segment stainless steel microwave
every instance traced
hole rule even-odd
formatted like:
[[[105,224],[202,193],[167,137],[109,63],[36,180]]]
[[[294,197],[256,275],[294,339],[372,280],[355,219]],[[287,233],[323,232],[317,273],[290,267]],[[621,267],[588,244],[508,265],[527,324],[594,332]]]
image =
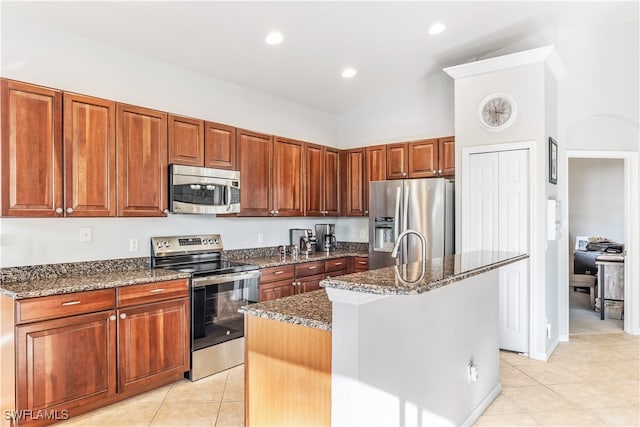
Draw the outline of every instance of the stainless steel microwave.
[[[169,209],[171,213],[198,214],[206,214],[235,213],[240,212],[240,171],[235,171],[170,164],[169,169]]]

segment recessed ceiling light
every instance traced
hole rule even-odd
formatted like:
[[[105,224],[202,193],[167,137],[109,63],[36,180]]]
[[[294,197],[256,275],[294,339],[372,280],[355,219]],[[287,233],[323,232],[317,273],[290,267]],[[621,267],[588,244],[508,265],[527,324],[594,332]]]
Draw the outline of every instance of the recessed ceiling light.
[[[357,73],[357,72],[354,68],[350,67],[347,68],[342,71],[342,77],[345,78],[350,78],[354,77]]]
[[[446,29],[446,25],[442,23],[438,22],[438,23],[433,24],[428,31],[430,35],[434,35],[438,34],[442,32]]]
[[[278,32],[270,32],[265,39],[266,44],[275,45],[279,44],[283,41],[283,37],[284,38],[282,34]]]

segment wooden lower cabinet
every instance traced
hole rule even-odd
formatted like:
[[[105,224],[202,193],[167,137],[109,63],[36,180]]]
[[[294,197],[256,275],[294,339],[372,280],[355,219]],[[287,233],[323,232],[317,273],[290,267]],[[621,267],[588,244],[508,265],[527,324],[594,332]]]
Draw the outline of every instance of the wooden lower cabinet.
[[[119,374],[118,391],[147,390],[147,386],[168,377],[181,378],[185,371],[189,370],[190,359],[189,318],[189,298],[180,299],[136,306],[118,310],[119,333],[118,346],[118,370]]]
[[[116,331],[115,310],[101,312],[27,324],[16,328],[16,370],[17,392],[16,407],[24,410],[67,410],[116,394]]]
[[[320,289],[320,281],[326,278],[324,273],[318,275],[303,277],[296,280],[295,293],[299,294],[300,293],[308,292]]]
[[[246,352],[245,375],[245,426],[331,426],[331,392],[332,336],[331,332],[283,322],[251,316],[245,316],[245,340]]]
[[[369,271],[369,261],[368,257],[353,257],[353,272]]]
[[[16,300],[0,294],[0,331],[3,337],[16,337],[10,340],[0,340],[0,373],[2,377],[0,405],[3,415],[0,426],[34,426],[45,425],[92,410],[181,379],[190,368],[190,350],[188,280],[181,279],[152,284],[74,293],[44,297]],[[17,420],[7,420],[14,412],[22,416]],[[152,297],[139,295],[141,291],[147,291]],[[132,305],[135,299],[146,303]]]
[[[260,283],[259,288],[259,301],[261,302],[280,298],[293,295],[294,293],[293,279],[288,279],[286,280],[277,281],[269,283]]]

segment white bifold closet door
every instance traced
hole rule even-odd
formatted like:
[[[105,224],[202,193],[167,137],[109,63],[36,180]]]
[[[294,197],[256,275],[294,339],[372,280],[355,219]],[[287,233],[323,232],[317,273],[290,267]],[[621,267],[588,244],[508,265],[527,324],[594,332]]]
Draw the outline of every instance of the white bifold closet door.
[[[518,150],[473,154],[469,155],[469,175],[463,189],[462,205],[462,251],[487,250],[529,253],[529,205],[530,201],[529,170],[529,150]],[[499,270],[499,303],[500,349],[529,353],[529,278],[528,261],[507,265]]]

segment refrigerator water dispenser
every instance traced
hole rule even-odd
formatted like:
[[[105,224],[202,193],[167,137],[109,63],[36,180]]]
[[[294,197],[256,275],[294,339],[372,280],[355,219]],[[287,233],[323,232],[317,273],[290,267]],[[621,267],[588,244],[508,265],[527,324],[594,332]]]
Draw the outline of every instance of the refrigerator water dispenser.
[[[394,246],[396,237],[395,234],[395,219],[392,217],[375,217],[374,224],[375,231],[374,232],[374,250],[379,251],[391,252]]]

